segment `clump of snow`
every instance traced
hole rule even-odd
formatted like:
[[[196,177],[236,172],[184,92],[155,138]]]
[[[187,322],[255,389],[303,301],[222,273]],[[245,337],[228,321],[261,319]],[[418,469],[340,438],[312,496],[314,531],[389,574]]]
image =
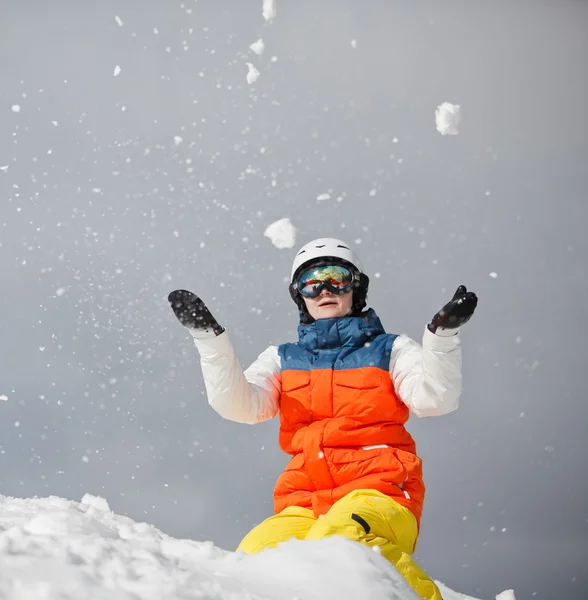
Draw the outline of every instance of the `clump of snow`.
[[[262,12],[263,16],[266,21],[270,21],[274,19],[277,13],[276,8],[275,0],[263,0],[263,7]]]
[[[254,83],[259,77],[260,74],[253,64],[248,62],[247,64],[248,68],[247,79],[247,83],[250,84]]]
[[[320,202],[321,201],[332,199],[330,193],[326,192],[318,195],[316,199]]]
[[[13,104],[15,105],[12,105],[11,110],[16,113],[20,112],[21,108],[21,106],[17,104]]]
[[[121,18],[117,15],[114,17],[118,25],[121,27],[123,26],[123,22]]]
[[[443,135],[457,135],[459,132],[458,128],[461,120],[461,112],[460,105],[452,104],[448,102],[444,102],[437,107],[435,114],[435,118],[437,130]]]
[[[114,76],[118,76],[119,75],[121,71],[121,67],[118,65],[116,65],[114,69]]]
[[[496,600],[515,600],[514,590],[505,590],[496,596]]]
[[[252,43],[249,47],[252,51],[259,55],[261,55],[265,49],[265,45],[262,39],[261,38],[256,41],[256,42]]]
[[[181,145],[183,143],[183,139],[182,137],[178,135],[179,136],[174,136],[174,145],[177,146]]]
[[[81,504],[92,508],[98,511],[108,512],[111,510],[109,505],[107,501],[103,498],[98,496],[94,496],[86,492],[82,499]]]
[[[269,238],[274,246],[281,249],[286,248],[291,248],[294,246],[296,237],[296,229],[288,218],[284,218],[270,224],[264,231],[264,235]]]
[[[0,166],[0,171],[7,171],[9,167],[9,165],[2,165],[4,166]]]
[[[292,540],[253,556],[221,549],[212,543],[172,538],[151,525],[112,513],[104,499],[87,494],[81,503],[57,497],[23,499],[0,496],[0,562],[2,569],[0,596],[3,600],[91,598],[97,600],[264,600],[292,599],[319,600],[334,598],[341,600],[419,600],[394,567],[376,552],[363,545],[341,537],[304,541]],[[437,582],[445,600],[476,600],[457,593]],[[515,600],[508,590],[499,595],[496,600]]]
[[[8,397],[5,395],[0,395],[0,401],[8,401]]]
[[[354,49],[357,48],[357,41],[356,39],[352,39],[350,43],[351,45]]]
[[[492,272],[488,275],[491,277],[495,279],[496,277],[497,279],[498,274],[496,272]]]

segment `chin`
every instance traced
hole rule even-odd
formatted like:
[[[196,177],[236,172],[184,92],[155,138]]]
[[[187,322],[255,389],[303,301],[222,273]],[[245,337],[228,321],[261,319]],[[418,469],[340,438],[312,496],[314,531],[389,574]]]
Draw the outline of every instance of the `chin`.
[[[343,316],[340,309],[339,308],[333,309],[335,308],[328,308],[330,309],[320,310],[319,309],[317,318],[334,318]]]

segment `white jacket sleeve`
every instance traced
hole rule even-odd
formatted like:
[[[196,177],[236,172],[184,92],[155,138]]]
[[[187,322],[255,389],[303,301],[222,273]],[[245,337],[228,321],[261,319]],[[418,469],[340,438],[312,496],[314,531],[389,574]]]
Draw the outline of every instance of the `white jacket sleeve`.
[[[406,335],[401,335],[396,338],[391,351],[390,372],[397,394],[413,413],[419,417],[444,415],[458,409],[462,387],[462,358],[459,334],[448,336],[434,334],[425,327],[422,346]]]
[[[202,371],[209,404],[217,413],[226,419],[242,423],[252,424],[268,420],[274,417],[278,411],[281,391],[280,360],[276,346],[271,346],[264,351],[244,373],[226,331],[217,336],[193,334],[195,344],[199,352]]]

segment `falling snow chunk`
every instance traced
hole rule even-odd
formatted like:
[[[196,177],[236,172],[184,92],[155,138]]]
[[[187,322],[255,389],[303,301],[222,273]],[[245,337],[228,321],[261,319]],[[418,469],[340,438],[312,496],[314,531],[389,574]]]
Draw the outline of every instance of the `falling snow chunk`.
[[[293,225],[288,218],[283,218],[269,225],[264,232],[264,235],[269,238],[274,246],[281,249],[286,248],[292,248],[295,243],[295,239],[296,231]]]
[[[254,83],[259,77],[260,73],[259,72],[252,63],[247,63],[248,68],[247,79],[247,83],[250,84]]]
[[[270,21],[274,19],[276,15],[276,9],[275,0],[263,0],[263,13],[262,11],[263,16],[266,21]]]
[[[8,397],[5,395],[0,395],[0,401],[8,401]]]
[[[316,197],[317,201],[323,201],[331,199],[331,195],[328,193],[322,193]]]
[[[55,295],[59,297],[64,295],[66,292],[65,288],[61,287],[63,288],[58,288],[55,293]]]
[[[492,272],[488,275],[492,278],[496,279],[498,275],[497,274],[496,272]]]
[[[249,48],[258,55],[262,54],[265,48],[265,45],[262,39],[258,39],[258,40],[250,45]]]
[[[16,104],[14,105],[12,105],[11,110],[16,113],[20,112],[21,108],[20,105]]]
[[[180,136],[174,136],[174,144],[177,146],[181,145],[183,141],[183,138]]]
[[[460,105],[455,105],[448,102],[445,102],[437,107],[435,114],[435,118],[437,130],[443,135],[458,135],[458,129],[461,119]]]
[[[350,43],[351,45],[354,49],[357,48],[357,41],[356,39],[352,39]]]
[[[118,76],[120,74],[121,70],[120,66],[118,65],[116,65],[114,69],[114,76]]]
[[[123,22],[121,18],[117,15],[114,18],[118,25],[121,27],[123,26]]]
[[[0,166],[0,171],[7,171],[9,167],[9,165],[3,165],[5,166]]]

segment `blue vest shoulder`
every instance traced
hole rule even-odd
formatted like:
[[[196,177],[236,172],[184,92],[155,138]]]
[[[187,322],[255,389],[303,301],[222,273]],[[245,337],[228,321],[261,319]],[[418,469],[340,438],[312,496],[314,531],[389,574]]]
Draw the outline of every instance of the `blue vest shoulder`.
[[[383,333],[371,339],[362,346],[354,347],[345,346],[334,348],[319,348],[312,350],[307,349],[298,342],[281,344],[278,348],[282,370],[296,370],[307,371],[313,369],[325,369],[330,368],[339,370],[372,367],[376,367],[388,371],[389,367],[391,350],[394,342],[398,335]]]

